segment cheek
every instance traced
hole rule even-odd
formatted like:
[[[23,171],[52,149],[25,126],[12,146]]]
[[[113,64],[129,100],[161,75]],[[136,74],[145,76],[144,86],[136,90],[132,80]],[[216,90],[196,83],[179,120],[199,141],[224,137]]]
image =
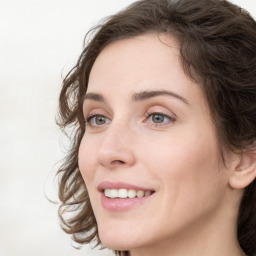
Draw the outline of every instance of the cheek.
[[[162,188],[163,188],[161,192],[165,202],[173,202],[173,204],[166,203],[162,207],[166,207],[170,210],[161,212],[176,211],[177,216],[184,213],[185,215],[196,208],[199,210],[210,206],[209,204],[213,205],[220,201],[222,197],[222,193],[228,184],[227,173],[221,166],[217,144],[213,136],[203,137],[199,135],[193,137],[187,138],[183,136],[183,140],[174,137],[165,143],[156,143],[154,148],[145,153],[148,157],[149,161],[147,167],[152,173],[155,179],[160,181]],[[169,209],[170,204],[172,209]]]
[[[89,188],[94,176],[94,172],[93,171],[95,168],[95,151],[93,147],[93,144],[90,144],[86,138],[86,143],[85,141],[85,137],[83,137],[79,147],[78,159],[78,163],[81,174],[84,180],[87,187],[88,188]]]

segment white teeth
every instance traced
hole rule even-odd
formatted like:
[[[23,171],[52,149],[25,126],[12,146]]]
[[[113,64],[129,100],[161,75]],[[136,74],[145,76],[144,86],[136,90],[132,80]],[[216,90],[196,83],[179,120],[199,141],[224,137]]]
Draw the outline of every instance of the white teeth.
[[[109,192],[109,197],[112,198],[117,198],[118,196],[118,190],[116,189],[110,189]]]
[[[120,198],[127,198],[128,191],[126,190],[128,189],[119,189],[118,194]]]
[[[137,197],[143,197],[145,193],[144,191],[141,190],[137,191],[137,195],[136,193]]]
[[[104,192],[105,196],[110,197],[110,189],[105,189]]]
[[[137,196],[138,198],[151,195],[151,191],[145,191],[139,190],[137,191],[133,189],[128,189],[121,188],[123,189],[106,189],[104,190],[104,194],[106,197],[113,198],[135,198]]]
[[[134,189],[130,189],[129,191],[128,189],[128,197],[131,198],[135,198],[136,196],[136,191]]]

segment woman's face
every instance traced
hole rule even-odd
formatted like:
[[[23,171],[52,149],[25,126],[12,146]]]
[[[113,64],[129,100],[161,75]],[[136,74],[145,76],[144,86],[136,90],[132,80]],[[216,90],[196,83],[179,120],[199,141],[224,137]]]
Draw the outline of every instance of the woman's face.
[[[157,36],[152,34],[117,41],[109,45],[100,53],[91,71],[88,88],[83,107],[84,115],[87,121],[86,130],[79,149],[79,166],[86,185],[97,222],[100,238],[103,244],[112,249],[132,250],[170,244],[170,241],[177,241],[191,237],[196,237],[209,234],[217,226],[225,208],[228,183],[228,173],[221,162],[215,130],[211,120],[208,107],[200,87],[194,83],[185,75],[180,63],[178,44],[169,37],[161,36],[161,42]]]

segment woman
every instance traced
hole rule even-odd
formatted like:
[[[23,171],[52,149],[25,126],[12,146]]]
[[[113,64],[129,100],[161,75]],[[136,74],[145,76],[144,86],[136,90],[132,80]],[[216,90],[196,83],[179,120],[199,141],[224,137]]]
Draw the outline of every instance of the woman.
[[[166,255],[179,256],[188,255],[227,256],[254,255],[256,251],[256,100],[256,23],[247,12],[226,1],[218,0],[142,0],[135,3],[95,29],[92,39],[88,43],[74,68],[65,78],[60,97],[60,112],[59,125],[64,128],[74,127],[71,150],[59,172],[60,180],[59,194],[62,204],[59,210],[63,228],[77,243],[84,244],[94,241],[115,251],[117,255]],[[71,219],[66,216],[66,212],[72,213]]]

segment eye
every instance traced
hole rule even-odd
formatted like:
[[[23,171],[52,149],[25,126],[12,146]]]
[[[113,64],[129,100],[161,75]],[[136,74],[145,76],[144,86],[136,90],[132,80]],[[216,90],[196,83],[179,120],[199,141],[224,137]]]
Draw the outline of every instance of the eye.
[[[165,121],[166,117],[164,115],[158,114],[153,114],[150,116],[150,120],[155,123],[163,123]]]
[[[102,115],[94,114],[96,115],[92,115],[87,118],[85,122],[86,126],[87,124],[91,127],[96,127],[94,128],[102,126],[106,124],[108,124],[112,121],[106,117]]]
[[[175,121],[175,119],[174,118],[162,113],[147,113],[146,118],[147,116],[147,121],[145,121],[156,125],[165,125]]]

